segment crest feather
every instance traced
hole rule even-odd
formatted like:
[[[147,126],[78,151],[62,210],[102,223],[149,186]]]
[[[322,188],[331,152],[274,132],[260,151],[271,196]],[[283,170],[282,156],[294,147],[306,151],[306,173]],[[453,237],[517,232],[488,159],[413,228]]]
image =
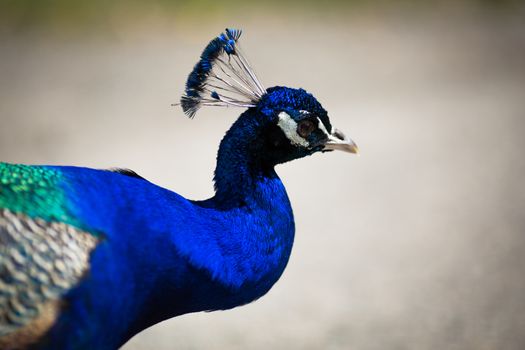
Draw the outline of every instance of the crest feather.
[[[204,49],[199,60],[189,75],[186,83],[185,94],[181,97],[180,104],[184,112],[192,118],[201,106],[218,106],[227,107],[231,106],[244,107],[253,107],[266,92],[239,46],[239,39],[243,31],[227,28],[224,33],[213,39]]]

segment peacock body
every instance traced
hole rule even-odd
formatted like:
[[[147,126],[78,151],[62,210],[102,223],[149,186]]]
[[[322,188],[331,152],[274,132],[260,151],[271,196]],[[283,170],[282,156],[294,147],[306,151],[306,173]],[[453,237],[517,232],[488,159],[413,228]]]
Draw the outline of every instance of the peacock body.
[[[192,117],[202,105],[237,106],[247,108],[226,134],[219,148],[215,173],[215,196],[203,201],[190,200],[152,183],[130,171],[99,170],[79,167],[31,166],[0,163],[0,349],[116,349],[141,330],[168,318],[192,312],[230,309],[250,302],[264,295],[280,277],[289,259],[295,232],[292,209],[284,187],[273,168],[278,164],[315,153],[338,149],[356,153],[356,145],[331,125],[327,113],[315,98],[304,90],[279,87],[264,89],[238,47],[240,31],[228,29],[207,46],[189,78],[181,104],[185,112]]]

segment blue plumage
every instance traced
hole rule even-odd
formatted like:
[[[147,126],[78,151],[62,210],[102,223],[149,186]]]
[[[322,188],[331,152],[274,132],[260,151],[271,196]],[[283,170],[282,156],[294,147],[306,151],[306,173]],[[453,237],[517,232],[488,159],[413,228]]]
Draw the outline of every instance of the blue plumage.
[[[251,206],[232,207],[232,203],[213,200],[192,202],[146,181],[117,174],[81,168],[59,168],[66,178],[77,190],[69,195],[74,208],[74,214],[93,229],[104,233],[104,238],[92,255],[89,276],[65,298],[73,307],[60,318],[50,335],[54,349],[70,344],[83,348],[112,349],[140,330],[164,319],[188,312],[229,308],[249,302],[265,293],[284,269],[293,238],[293,223],[290,206],[284,188],[278,178],[262,180],[255,185],[259,194],[263,191],[280,200],[273,211],[281,213],[274,223],[274,232],[238,230],[238,228],[256,228],[259,220],[268,221],[270,201],[267,197],[242,196]],[[74,334],[69,332],[72,322],[76,325]]]
[[[33,344],[39,349],[115,349],[141,330],[165,319],[191,312],[228,309],[251,302],[265,294],[280,277],[288,261],[292,247],[295,229],[292,209],[284,187],[273,168],[278,164],[313,154],[338,149],[356,154],[358,147],[330,124],[327,112],[312,95],[301,89],[275,87],[263,90],[244,57],[239,55],[238,42],[240,31],[229,29],[207,46],[189,78],[185,96],[180,103],[187,113],[188,104],[203,103],[202,93],[209,90],[213,66],[224,52],[235,61],[230,78],[223,76],[224,90],[213,87],[210,97],[231,106],[244,105],[227,93],[245,91],[244,97],[251,96],[250,104],[228,131],[220,144],[214,178],[216,195],[207,200],[193,201],[153,184],[129,171],[118,172],[72,167],[39,167],[39,171],[52,174],[51,192],[55,197],[53,210],[64,217],[64,230],[74,231],[75,226],[96,238],[96,244],[84,268],[84,276],[60,296],[56,315],[43,331],[33,336]],[[24,206],[10,205],[9,201],[24,201],[31,198],[31,187],[25,188],[24,197],[16,195],[17,186],[5,187],[10,196],[3,201],[3,185],[0,181],[0,205],[16,215],[42,216],[46,208],[24,214]],[[50,223],[59,215],[45,217]],[[0,219],[0,242],[2,225]]]

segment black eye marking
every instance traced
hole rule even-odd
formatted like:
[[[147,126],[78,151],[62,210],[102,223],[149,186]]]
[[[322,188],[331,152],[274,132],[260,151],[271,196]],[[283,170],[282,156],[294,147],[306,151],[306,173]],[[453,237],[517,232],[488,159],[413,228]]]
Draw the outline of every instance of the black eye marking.
[[[297,128],[297,132],[301,137],[306,138],[316,129],[316,127],[315,123],[311,120],[306,119],[299,122]]]

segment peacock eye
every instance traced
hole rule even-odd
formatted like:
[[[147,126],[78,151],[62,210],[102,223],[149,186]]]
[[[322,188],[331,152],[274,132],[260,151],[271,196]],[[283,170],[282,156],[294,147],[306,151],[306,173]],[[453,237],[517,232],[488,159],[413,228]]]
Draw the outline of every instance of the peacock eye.
[[[299,123],[297,127],[297,132],[301,137],[306,138],[315,130],[316,126],[313,121],[309,120],[304,120],[300,122]]]

